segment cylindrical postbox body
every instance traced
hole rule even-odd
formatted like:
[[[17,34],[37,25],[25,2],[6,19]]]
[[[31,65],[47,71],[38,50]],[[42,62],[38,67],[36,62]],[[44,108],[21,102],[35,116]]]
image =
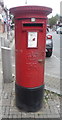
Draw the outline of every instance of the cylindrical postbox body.
[[[46,29],[47,15],[52,12],[52,9],[50,8],[39,6],[23,6],[19,7],[11,8],[10,11],[13,15],[14,13],[15,21],[15,46],[16,68],[16,82],[15,86],[16,94],[16,105],[24,110],[29,111],[36,111],[40,109],[42,105],[43,94],[44,88],[44,68],[45,56],[45,52],[46,34]]]

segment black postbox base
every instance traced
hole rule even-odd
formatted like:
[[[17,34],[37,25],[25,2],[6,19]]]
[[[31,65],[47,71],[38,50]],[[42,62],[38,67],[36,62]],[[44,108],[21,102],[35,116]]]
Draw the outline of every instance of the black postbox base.
[[[22,110],[28,112],[35,112],[42,108],[43,99],[44,91],[44,85],[40,86],[41,87],[31,88],[25,88],[20,86],[16,84],[15,85],[16,99],[16,106]]]

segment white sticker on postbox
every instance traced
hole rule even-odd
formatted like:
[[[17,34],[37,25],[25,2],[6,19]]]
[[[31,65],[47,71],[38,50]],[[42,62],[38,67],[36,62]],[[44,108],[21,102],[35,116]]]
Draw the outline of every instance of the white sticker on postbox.
[[[28,32],[28,48],[36,48],[37,46],[37,32]]]

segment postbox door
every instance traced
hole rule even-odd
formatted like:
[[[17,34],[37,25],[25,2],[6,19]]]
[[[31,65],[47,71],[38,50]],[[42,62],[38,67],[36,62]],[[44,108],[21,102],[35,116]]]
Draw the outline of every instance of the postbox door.
[[[45,36],[44,38],[45,31],[40,31],[36,29],[37,30],[33,29],[35,30],[32,29],[32,30],[27,29],[26,31],[19,31],[22,32],[17,34],[20,40],[20,41],[17,42],[16,49],[18,49],[18,52],[16,52],[16,65],[17,63],[16,68],[17,66],[16,71],[16,80],[18,84],[24,87],[33,88],[33,87],[37,87],[43,85],[44,85],[44,69],[45,53]]]

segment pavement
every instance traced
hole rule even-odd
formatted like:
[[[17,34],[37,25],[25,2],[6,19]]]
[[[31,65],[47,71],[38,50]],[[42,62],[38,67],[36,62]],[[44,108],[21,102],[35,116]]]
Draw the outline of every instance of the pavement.
[[[46,58],[45,65],[45,87],[46,89],[58,94],[62,93],[60,91],[60,61],[55,58],[53,54],[51,58]],[[47,63],[48,63],[48,64],[47,65]]]
[[[6,118],[10,119],[9,118],[15,119],[13,118],[19,119],[17,118],[24,119],[22,118],[26,119],[26,118],[30,119],[32,118],[34,120],[38,118],[38,120],[40,120],[42,117],[42,120],[46,118],[48,120],[52,119],[53,120],[54,120],[55,117],[57,119],[55,120],[59,119],[58,120],[60,119],[61,120],[60,115],[61,117],[60,106],[60,101],[61,97],[60,92],[60,78],[56,76],[48,74],[47,73],[46,66],[47,68],[47,63],[48,59],[46,59],[45,68],[45,83],[44,96],[43,107],[37,112],[24,112],[19,109],[16,107],[15,96],[15,64],[14,55],[12,55],[12,76],[13,74],[12,82],[8,83],[4,83],[3,78],[2,65],[2,61],[0,56],[0,119],[3,118],[5,119]],[[6,37],[5,34],[6,36],[5,32],[3,35],[0,36]],[[11,42],[11,47],[14,48],[12,47],[13,45]],[[50,61],[51,63],[51,58]],[[53,60],[53,57],[52,58]],[[52,68],[53,70],[53,67]]]

